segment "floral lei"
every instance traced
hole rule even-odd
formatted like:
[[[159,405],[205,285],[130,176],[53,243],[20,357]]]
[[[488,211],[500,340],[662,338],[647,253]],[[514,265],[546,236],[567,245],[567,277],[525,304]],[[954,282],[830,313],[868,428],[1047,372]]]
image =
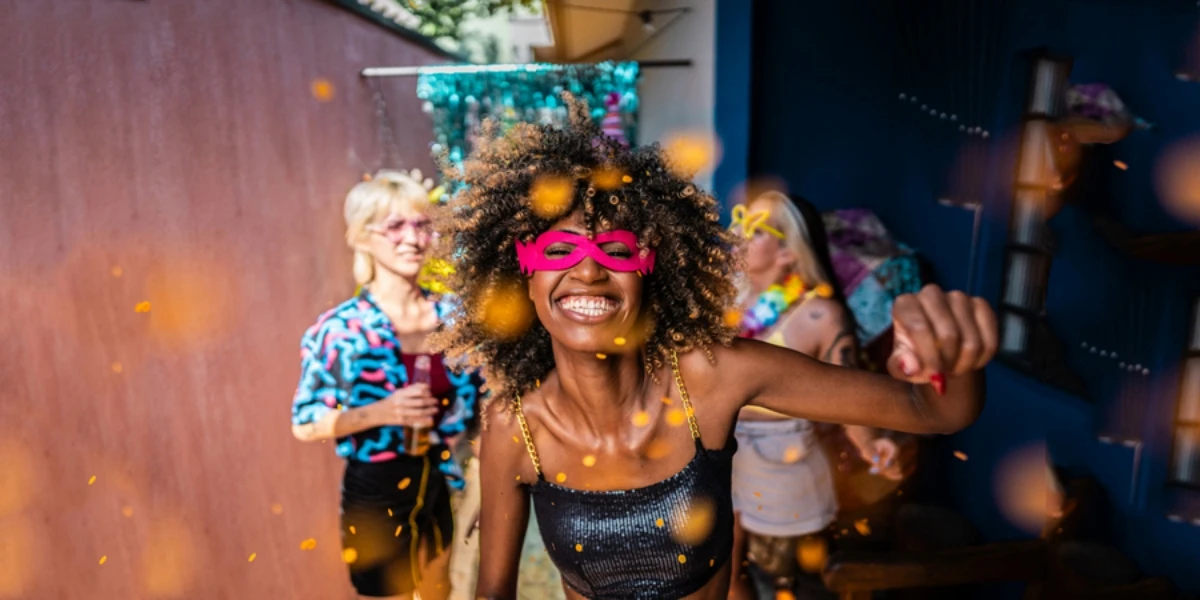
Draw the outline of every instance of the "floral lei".
[[[745,312],[732,311],[729,322],[741,328],[740,337],[754,338],[778,322],[780,318],[798,300],[806,301],[814,296],[826,298],[831,297],[833,290],[829,284],[822,283],[809,290],[798,275],[790,274],[782,284],[774,284],[760,293],[754,305]]]

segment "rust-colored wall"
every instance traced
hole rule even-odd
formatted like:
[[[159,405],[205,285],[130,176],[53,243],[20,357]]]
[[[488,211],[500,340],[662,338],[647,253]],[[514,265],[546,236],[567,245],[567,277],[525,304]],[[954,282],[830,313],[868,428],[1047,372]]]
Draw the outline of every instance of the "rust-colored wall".
[[[381,160],[372,96],[356,72],[365,65],[442,63],[444,59],[322,0],[16,0],[0,10],[0,450],[0,597],[93,599],[188,598],[274,599],[351,597],[336,535],[340,463],[329,444],[302,445],[289,435],[289,405],[298,372],[300,334],[319,312],[353,292],[339,214],[345,190]],[[384,81],[405,164],[432,170],[427,148],[432,128],[415,95],[415,79]],[[309,88],[320,77],[333,84],[333,100],[319,103]],[[317,539],[315,551],[299,549],[306,538]]]

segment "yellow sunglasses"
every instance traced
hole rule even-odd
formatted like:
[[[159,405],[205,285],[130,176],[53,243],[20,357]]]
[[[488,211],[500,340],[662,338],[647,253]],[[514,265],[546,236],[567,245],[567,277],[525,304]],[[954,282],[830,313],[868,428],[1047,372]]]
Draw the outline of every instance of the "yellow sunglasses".
[[[770,216],[770,212],[766,210],[749,213],[747,207],[741,203],[732,208],[731,230],[740,228],[743,236],[747,239],[752,238],[756,231],[760,230],[780,239],[785,239],[785,234],[765,223]]]

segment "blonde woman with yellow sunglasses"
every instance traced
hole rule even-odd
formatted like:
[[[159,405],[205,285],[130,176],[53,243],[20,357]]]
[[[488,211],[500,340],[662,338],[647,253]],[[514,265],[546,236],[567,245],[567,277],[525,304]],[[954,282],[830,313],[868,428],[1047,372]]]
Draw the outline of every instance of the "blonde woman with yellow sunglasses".
[[[744,238],[740,310],[730,318],[738,323],[742,337],[757,339],[795,350],[832,364],[855,368],[857,349],[854,322],[832,280],[826,240],[819,214],[811,205],[778,192],[768,192],[732,209],[732,228]],[[776,589],[789,589],[794,585],[797,547],[804,537],[822,533],[835,519],[838,509],[830,463],[817,438],[813,423],[754,407],[742,408],[735,431],[740,449],[733,463],[733,499],[740,526],[735,539],[735,553],[746,553]],[[846,435],[877,474],[894,480],[902,477],[896,444],[870,427],[845,426]],[[731,597],[748,592],[746,585],[735,579]],[[735,570],[743,563],[736,559]]]

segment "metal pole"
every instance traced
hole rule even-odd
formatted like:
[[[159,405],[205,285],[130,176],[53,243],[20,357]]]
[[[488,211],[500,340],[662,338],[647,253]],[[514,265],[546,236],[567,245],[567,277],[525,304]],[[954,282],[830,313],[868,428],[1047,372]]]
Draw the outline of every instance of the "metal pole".
[[[488,72],[508,72],[531,71],[548,68],[561,69],[573,66],[591,66],[596,63],[575,63],[547,65],[536,63],[512,64],[462,65],[381,67],[372,67],[364,68],[360,73],[362,77],[410,77],[425,74],[442,74]],[[691,67],[693,63],[690,59],[672,59],[668,60],[654,60],[638,61],[639,68],[656,68]]]

